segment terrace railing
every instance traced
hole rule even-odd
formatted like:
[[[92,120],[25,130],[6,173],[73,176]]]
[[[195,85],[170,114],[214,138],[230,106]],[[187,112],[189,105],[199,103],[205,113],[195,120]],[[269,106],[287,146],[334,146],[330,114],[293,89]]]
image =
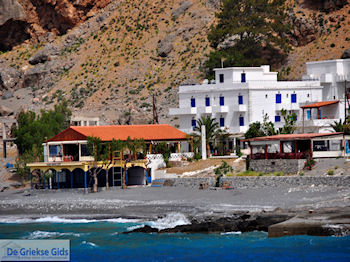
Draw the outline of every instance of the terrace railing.
[[[309,152],[299,152],[297,153],[266,153],[268,154],[262,153],[256,153],[252,155],[252,159],[307,159],[308,155],[309,157]]]

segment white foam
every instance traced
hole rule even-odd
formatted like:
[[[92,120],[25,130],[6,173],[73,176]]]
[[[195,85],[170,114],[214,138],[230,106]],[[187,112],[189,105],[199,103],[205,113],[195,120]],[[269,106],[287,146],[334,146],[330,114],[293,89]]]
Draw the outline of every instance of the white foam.
[[[224,232],[220,234],[222,235],[239,235],[243,233],[240,231],[234,231],[232,232]]]
[[[166,217],[158,219],[158,220],[145,223],[152,227],[160,230],[168,228],[173,228],[180,225],[186,225],[191,224],[191,223],[185,215],[181,213],[170,213],[166,215]]]
[[[136,229],[144,227],[144,224],[140,224],[142,225],[137,225],[128,227],[127,230],[128,231],[132,231]]]
[[[140,222],[140,220],[136,219],[112,218],[114,219],[103,219],[99,220],[95,219],[73,219],[63,218],[55,216],[50,216],[46,217],[34,219],[28,218],[27,219],[12,217],[4,219],[0,219],[0,223],[90,223],[101,222],[120,223],[133,223]]]
[[[69,236],[80,237],[80,234],[76,233],[68,233],[70,232],[63,233],[59,232],[43,231],[38,230],[33,232],[32,232],[28,238],[31,239],[37,239],[48,238],[60,236]]]
[[[94,244],[96,243],[86,241],[82,241],[82,244],[94,247],[98,247],[98,245]]]

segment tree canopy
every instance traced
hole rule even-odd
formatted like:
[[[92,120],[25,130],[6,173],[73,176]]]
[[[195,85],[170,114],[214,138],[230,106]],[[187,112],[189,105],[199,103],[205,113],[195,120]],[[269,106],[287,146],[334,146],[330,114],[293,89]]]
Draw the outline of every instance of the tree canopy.
[[[26,112],[23,111],[17,116],[18,126],[13,128],[13,134],[16,138],[15,143],[17,146],[20,155],[36,150],[37,152],[41,152],[41,144],[47,139],[55,135],[63,130],[69,126],[69,122],[71,114],[71,111],[68,109],[67,102],[64,102],[58,105],[55,105],[54,109],[47,111],[42,110],[40,115],[38,115],[34,112],[30,111]]]
[[[213,68],[221,66],[221,59],[225,59],[225,66],[259,66],[262,64],[280,64],[284,59],[286,54],[289,49],[285,34],[290,28],[285,10],[285,0],[223,0],[221,6],[220,10],[216,15],[218,22],[214,27],[213,25],[208,35],[208,39],[214,51],[210,53],[208,59],[205,64],[207,77],[212,79],[213,75]]]

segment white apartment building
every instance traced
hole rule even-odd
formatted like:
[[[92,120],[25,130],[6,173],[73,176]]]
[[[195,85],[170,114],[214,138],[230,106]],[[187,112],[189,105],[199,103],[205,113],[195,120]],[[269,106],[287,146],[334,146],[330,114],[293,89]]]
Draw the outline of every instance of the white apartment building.
[[[349,115],[349,101],[348,101],[350,90],[350,85],[348,81],[350,80],[350,59],[338,59],[334,60],[330,60],[311,62],[306,62],[306,75],[303,76],[303,80],[319,80],[322,87],[322,100],[313,107],[307,106],[303,111],[307,110],[304,120],[305,132],[327,132],[332,131],[330,124],[340,120],[344,121],[345,117]],[[298,123],[300,127],[303,123]]]
[[[277,72],[270,72],[270,67],[266,65],[259,67],[241,67],[221,68],[215,69],[215,81],[208,82],[206,79],[202,84],[179,86],[179,107],[170,109],[169,114],[173,116],[178,116],[180,121],[180,130],[188,133],[192,133],[198,119],[204,115],[208,115],[216,119],[222,129],[226,129],[229,133],[239,136],[243,135],[247,130],[250,124],[257,121],[262,122],[264,114],[268,114],[270,121],[274,122],[276,127],[283,127],[283,119],[281,115],[281,110],[285,109],[290,113],[295,112],[299,121],[302,117],[301,105],[312,104],[323,100],[323,88],[318,80],[296,81],[277,81]],[[312,117],[306,111],[305,118]]]

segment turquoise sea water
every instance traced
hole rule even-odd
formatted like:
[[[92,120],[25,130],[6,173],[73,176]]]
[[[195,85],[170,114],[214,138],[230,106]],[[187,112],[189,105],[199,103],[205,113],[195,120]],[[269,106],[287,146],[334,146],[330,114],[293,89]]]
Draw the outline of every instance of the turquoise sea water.
[[[145,234],[141,233],[125,234],[120,234],[131,229],[143,223],[135,221],[128,221],[120,219],[103,221],[88,221],[82,220],[73,222],[68,220],[57,221],[53,218],[33,221],[22,221],[15,223],[0,223],[0,239],[8,238],[23,239],[71,239],[71,261],[350,261],[350,237],[322,237],[300,236],[286,237],[269,239],[266,232],[254,232],[240,234],[236,232],[221,234]]]

